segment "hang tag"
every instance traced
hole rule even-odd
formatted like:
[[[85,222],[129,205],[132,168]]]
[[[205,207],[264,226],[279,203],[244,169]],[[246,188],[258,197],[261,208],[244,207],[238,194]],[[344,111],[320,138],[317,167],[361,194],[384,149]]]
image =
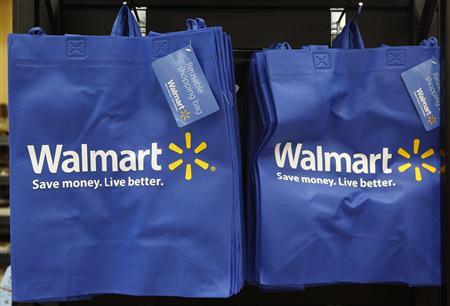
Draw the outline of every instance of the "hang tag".
[[[403,80],[424,126],[426,131],[430,131],[440,126],[440,71],[438,59],[432,58],[406,71],[401,74]]]
[[[190,44],[185,47],[153,62],[152,66],[177,123],[178,127],[183,127],[203,118],[219,110],[219,107],[198,61]]]

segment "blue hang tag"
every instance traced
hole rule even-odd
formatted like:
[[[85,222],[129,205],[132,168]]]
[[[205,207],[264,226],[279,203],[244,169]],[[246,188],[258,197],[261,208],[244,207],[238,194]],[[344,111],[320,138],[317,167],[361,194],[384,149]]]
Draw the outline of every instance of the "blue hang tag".
[[[440,71],[438,59],[432,58],[402,73],[401,75],[426,131],[430,131],[440,126]]]
[[[219,110],[219,107],[193,50],[190,44],[185,47],[153,62],[152,66],[177,123],[178,127],[183,127],[194,122]]]

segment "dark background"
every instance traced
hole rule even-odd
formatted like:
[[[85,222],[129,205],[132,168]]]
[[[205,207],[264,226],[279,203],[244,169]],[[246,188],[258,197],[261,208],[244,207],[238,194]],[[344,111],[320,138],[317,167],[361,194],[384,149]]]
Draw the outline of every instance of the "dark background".
[[[346,8],[347,18],[354,15],[358,1],[338,0],[168,0],[136,0],[127,2],[131,6],[147,6],[146,30],[160,32],[185,30],[185,18],[200,17],[205,19],[208,25],[221,25],[225,31],[232,34],[237,82],[240,87],[238,99],[242,121],[242,130],[245,126],[245,82],[248,57],[252,50],[267,47],[274,42],[287,41],[296,48],[302,45],[330,44],[330,8]],[[393,305],[444,305],[445,291],[438,288],[413,288],[397,285],[343,285],[312,288],[297,292],[263,293],[255,287],[246,286],[240,294],[229,299],[193,299],[117,296],[109,295],[96,297],[90,300],[76,302],[54,303],[44,303],[40,305],[230,305]],[[424,0],[365,0],[362,14],[358,22],[367,47],[377,47],[382,44],[395,45],[415,44],[430,34],[440,37],[446,32],[439,25],[445,6],[436,1]],[[109,35],[114,19],[123,1],[111,0],[14,0],[14,32],[25,33],[33,26],[41,26],[49,34],[78,34]]]
[[[328,44],[330,40],[330,8],[346,8],[351,16],[359,1],[337,0],[136,0],[127,2],[132,6],[148,6],[147,19],[147,31],[165,32],[185,29],[185,19],[191,17],[204,17],[209,25],[220,25],[232,35],[234,47],[238,49],[249,49],[266,47],[275,41],[288,41],[294,46],[309,44]],[[363,14],[358,22],[367,47],[376,47],[383,43],[395,45],[411,44],[423,36],[420,32],[420,20],[426,0],[365,0]],[[38,24],[51,34],[61,34],[65,33],[103,35],[109,35],[113,21],[122,2],[118,0],[50,0],[54,22],[50,21],[45,0],[39,0]],[[35,8],[33,0],[14,0],[14,32],[25,33],[35,24]],[[431,28],[431,34],[438,34],[437,18],[434,18]]]

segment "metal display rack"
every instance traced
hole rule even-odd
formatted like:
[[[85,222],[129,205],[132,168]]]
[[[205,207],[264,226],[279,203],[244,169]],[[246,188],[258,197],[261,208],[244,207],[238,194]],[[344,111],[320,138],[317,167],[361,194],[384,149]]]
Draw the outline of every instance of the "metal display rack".
[[[266,46],[266,41],[286,40],[322,44],[328,44],[327,37],[317,34],[324,29],[304,31],[303,36],[295,36],[294,32],[280,32],[284,23],[289,25],[290,11],[300,13],[298,20],[301,28],[313,18],[318,19],[319,13],[334,8],[344,8],[349,15],[356,9],[358,1],[338,0],[261,0],[257,1],[243,0],[136,0],[127,2],[133,7],[150,7],[146,22],[149,27],[161,31],[183,27],[184,15],[202,16],[212,24],[221,24],[236,40],[238,49],[234,51],[237,83],[242,87],[245,83],[247,65],[250,52],[254,49]],[[45,306],[70,305],[122,305],[284,305],[423,305],[427,306],[450,305],[450,272],[449,241],[450,237],[449,206],[447,195],[450,185],[447,172],[442,185],[442,286],[438,288],[413,288],[397,285],[347,285],[318,287],[296,292],[275,292],[263,293],[256,287],[247,286],[237,295],[228,299],[193,299],[150,297],[137,297],[110,295],[97,296],[89,300],[54,303],[13,303],[17,305],[41,305]],[[387,24],[382,38],[375,35],[369,37],[368,45],[380,45],[379,40],[383,39],[392,44],[415,44],[432,33],[438,35],[441,45],[441,113],[442,145],[446,152],[450,152],[447,129],[447,121],[450,116],[450,95],[446,92],[450,86],[448,59],[450,58],[450,6],[446,0],[425,0],[421,1],[405,0],[368,0],[363,2],[369,18],[366,24],[360,23],[362,31],[366,34],[375,18],[385,18]],[[117,0],[106,0],[100,1],[76,0],[14,0],[14,32],[26,32],[30,26],[42,26],[51,34],[74,33],[107,35],[118,8],[123,1]],[[237,20],[247,19],[250,26],[259,20],[264,33],[261,37],[248,40],[240,32],[253,31],[255,27],[240,29],[240,24],[228,19],[229,14],[237,14]],[[9,238],[9,217],[0,216],[0,240]],[[245,113],[245,106],[242,102],[245,95],[245,89],[239,91],[240,111]],[[404,16],[403,26],[388,31],[400,16]],[[8,178],[0,177],[0,191],[9,186]],[[9,264],[9,255],[0,253],[0,265]],[[82,26],[73,21],[90,11]],[[0,137],[0,147],[8,146],[8,138]],[[274,11],[280,14],[272,14],[273,20],[264,19]],[[88,19],[93,18],[97,23],[93,26]],[[449,153],[445,158],[445,162],[449,165]],[[90,33],[83,31],[88,25]],[[285,36],[277,37],[281,33]]]

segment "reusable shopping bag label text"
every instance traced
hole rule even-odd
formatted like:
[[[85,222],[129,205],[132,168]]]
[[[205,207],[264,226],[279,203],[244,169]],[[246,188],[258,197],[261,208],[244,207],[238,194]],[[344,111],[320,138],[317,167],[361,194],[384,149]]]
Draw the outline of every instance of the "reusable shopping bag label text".
[[[152,66],[176,121],[178,127],[183,127],[194,122],[219,110],[217,103],[191,45],[190,44],[185,47],[153,62]]]
[[[434,58],[426,61],[402,73],[401,75],[422,122],[427,132],[430,131],[440,126],[440,81],[439,62]]]

